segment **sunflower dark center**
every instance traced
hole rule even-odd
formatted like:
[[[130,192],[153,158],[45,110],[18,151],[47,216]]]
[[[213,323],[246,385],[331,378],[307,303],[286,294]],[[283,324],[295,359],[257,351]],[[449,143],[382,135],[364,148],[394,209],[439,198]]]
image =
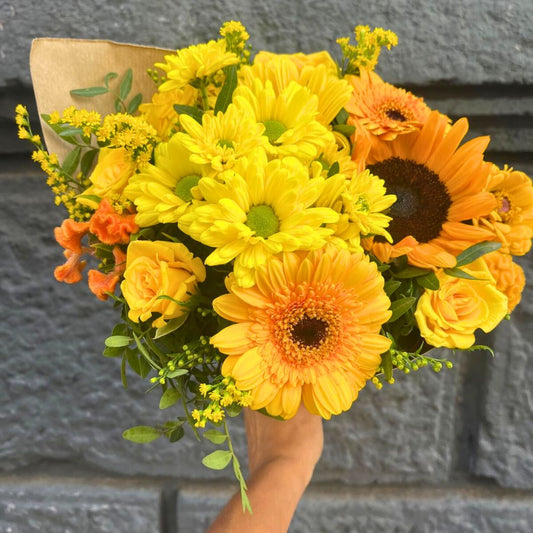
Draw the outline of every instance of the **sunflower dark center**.
[[[399,110],[395,109],[389,109],[385,112],[386,116],[392,120],[402,122],[406,121],[407,119]]]
[[[311,317],[305,315],[292,327],[291,334],[292,339],[295,343],[314,348],[319,346],[326,337],[327,336],[329,327],[327,322],[319,318]]]
[[[391,208],[389,213],[393,218],[389,225],[388,229],[395,243],[410,235],[422,244],[438,237],[447,218],[448,212],[451,205],[451,200],[446,187],[440,180],[438,175],[424,165],[411,160],[393,157],[386,160],[368,166],[371,173],[376,175],[385,181],[387,193],[397,195],[397,200]]]

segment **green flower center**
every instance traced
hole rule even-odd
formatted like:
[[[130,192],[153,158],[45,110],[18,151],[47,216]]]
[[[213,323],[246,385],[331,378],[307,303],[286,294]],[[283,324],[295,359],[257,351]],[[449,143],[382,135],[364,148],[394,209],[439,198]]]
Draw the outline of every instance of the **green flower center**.
[[[268,238],[271,235],[278,232],[279,228],[279,220],[274,211],[269,205],[259,205],[257,206],[253,206],[249,209],[246,225],[255,232],[256,235],[264,238]]]
[[[222,139],[218,141],[217,145],[224,149],[234,149],[234,143],[230,140],[228,140]]]
[[[185,202],[191,201],[193,197],[191,190],[194,186],[198,185],[198,183],[202,176],[192,174],[184,177],[176,184],[175,190],[175,194],[181,199]]]
[[[279,121],[275,120],[267,120],[262,123],[265,127],[264,135],[268,137],[269,141],[274,145],[278,139],[287,129],[284,124]]]

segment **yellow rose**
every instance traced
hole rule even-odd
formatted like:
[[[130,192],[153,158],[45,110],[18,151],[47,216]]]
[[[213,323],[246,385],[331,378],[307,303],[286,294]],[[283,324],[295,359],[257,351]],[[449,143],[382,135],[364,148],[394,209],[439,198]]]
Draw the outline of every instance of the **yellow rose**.
[[[497,289],[506,295],[508,299],[508,313],[512,312],[521,299],[522,292],[525,286],[526,281],[523,269],[517,264],[513,262],[512,256],[496,251],[485,255],[484,254],[483,258],[495,280]]]
[[[126,186],[136,167],[127,151],[123,148],[102,148],[99,153],[98,157],[98,161],[90,177],[92,185],[78,198],[78,202],[96,209],[99,203],[88,198],[82,198],[86,195],[93,195],[102,198],[121,197]]]
[[[130,309],[128,315],[131,320],[135,322],[148,320],[154,312],[162,315],[153,321],[153,326],[157,328],[163,327],[169,319],[180,317],[186,313],[188,309],[177,302],[186,302],[196,291],[197,283],[205,280],[206,272],[202,259],[193,256],[184,244],[162,241],[134,241],[128,246],[127,253],[126,268],[121,286],[122,293],[127,302]],[[158,298],[166,295],[177,301]]]
[[[419,299],[415,315],[422,336],[431,346],[440,347],[466,349],[473,345],[475,341],[474,331],[480,327],[484,332],[488,332],[495,328],[507,313],[508,304],[507,297],[495,287],[495,282],[485,264],[481,259],[462,269],[478,279],[470,280],[448,276],[442,272],[437,274],[440,284],[439,290],[426,290]]]

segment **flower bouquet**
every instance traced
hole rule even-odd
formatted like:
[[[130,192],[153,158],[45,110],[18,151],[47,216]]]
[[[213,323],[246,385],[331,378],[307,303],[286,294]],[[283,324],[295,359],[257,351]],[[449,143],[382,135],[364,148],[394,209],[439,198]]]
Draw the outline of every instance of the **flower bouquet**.
[[[49,64],[34,61],[34,79],[48,150],[32,131],[26,109],[17,107],[18,136],[34,143],[33,157],[46,173],[57,204],[65,207],[69,215],[55,231],[55,239],[64,248],[65,262],[54,270],[57,281],[79,283],[88,260],[93,262],[87,276],[89,288],[100,300],[113,300],[118,319],[105,343],[104,356],[120,358],[123,383],[127,366],[160,393],[162,410],[181,403],[177,416],[160,426],[139,426],[124,431],[124,438],[145,443],[162,436],[177,442],[189,425],[195,435],[222,447],[202,460],[208,468],[223,469],[232,462],[246,508],[246,485],[228,433],[227,419],[246,407],[287,420],[303,405],[311,412],[327,419],[349,409],[368,380],[378,387],[394,381],[394,372],[411,372],[430,365],[437,372],[453,363],[432,356],[431,347],[476,350],[475,330],[492,331],[518,304],[526,279],[512,257],[529,252],[533,235],[533,185],[525,174],[507,167],[501,169],[483,159],[489,139],[482,136],[461,144],[469,129],[466,118],[454,122],[416,96],[384,81],[374,71],[381,48],[397,45],[394,32],[356,26],[356,45],[341,37],[338,62],[326,51],[310,54],[251,53],[246,29],[238,21],[223,24],[219,39],[175,51],[93,42],[52,41],[55,51],[75,45],[101,70],[62,64],[61,85],[72,89],[69,94],[54,87],[57,108],[51,108]],[[95,77],[88,87],[69,86],[79,73]],[[40,92],[38,68],[46,72],[49,86]]]

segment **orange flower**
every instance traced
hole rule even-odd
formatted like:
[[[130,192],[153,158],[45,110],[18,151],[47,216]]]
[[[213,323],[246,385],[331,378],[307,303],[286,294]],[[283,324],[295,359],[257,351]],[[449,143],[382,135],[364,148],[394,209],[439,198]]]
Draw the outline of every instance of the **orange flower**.
[[[82,255],[66,248],[64,255],[68,260],[62,265],[56,267],[54,271],[55,280],[71,284],[79,282],[82,278],[81,272],[82,272],[86,265],[86,261],[81,259]]]
[[[211,338],[211,343],[227,355],[222,367],[222,375],[234,377],[238,389],[251,391],[251,409],[265,408],[270,414],[288,419],[295,415],[302,401],[308,410],[327,419],[349,408],[368,379],[373,376],[381,361],[380,355],[390,347],[390,341],[379,334],[381,326],[390,316],[390,302],[383,289],[384,281],[375,264],[370,262],[367,256],[329,246],[313,252],[286,253],[273,258],[255,271],[255,287],[241,288],[231,278],[228,284],[230,293],[216,298],[213,303],[215,311],[224,318],[236,323],[225,328]]]
[[[531,248],[533,233],[533,185],[531,179],[524,173],[505,166],[503,170],[493,164],[489,180],[488,189],[496,198],[497,206],[489,215],[474,221],[477,225],[489,229],[492,234],[492,239],[502,243],[501,252],[519,256],[526,254]]]
[[[522,292],[525,286],[526,281],[523,269],[512,260],[512,256],[496,251],[485,255],[482,257],[495,280],[497,289],[507,296],[508,300],[508,314],[512,312],[521,299]]]
[[[387,193],[397,195],[397,200],[387,214],[392,217],[388,230],[393,239],[393,245],[375,238],[372,252],[383,262],[406,253],[410,264],[424,268],[455,267],[457,254],[476,243],[491,239],[492,235],[487,229],[470,225],[471,219],[489,214],[497,206],[493,195],[485,190],[491,165],[483,161],[483,152],[489,141],[489,137],[478,137],[458,147],[468,130],[467,119],[461,119],[448,129],[447,119],[434,110],[420,131],[399,136],[395,140],[381,144],[371,152],[367,161],[367,169],[384,180]]]
[[[116,212],[108,199],[104,198],[100,203],[98,208],[91,218],[89,228],[90,232],[97,236],[102,243],[113,245],[114,244],[127,244],[130,240],[130,235],[137,232],[139,229],[135,222],[135,214],[131,214],[121,215]]]
[[[113,293],[117,284],[121,278],[126,266],[126,255],[117,245],[113,250],[115,265],[114,270],[106,274],[100,271],[92,269],[88,273],[88,282],[89,288],[99,299],[104,301],[108,299],[108,293]]]
[[[61,226],[54,229],[54,235],[57,242],[64,248],[80,255],[84,249],[81,243],[82,238],[86,235],[89,230],[89,222],[77,222],[72,219],[66,219],[62,222]]]

